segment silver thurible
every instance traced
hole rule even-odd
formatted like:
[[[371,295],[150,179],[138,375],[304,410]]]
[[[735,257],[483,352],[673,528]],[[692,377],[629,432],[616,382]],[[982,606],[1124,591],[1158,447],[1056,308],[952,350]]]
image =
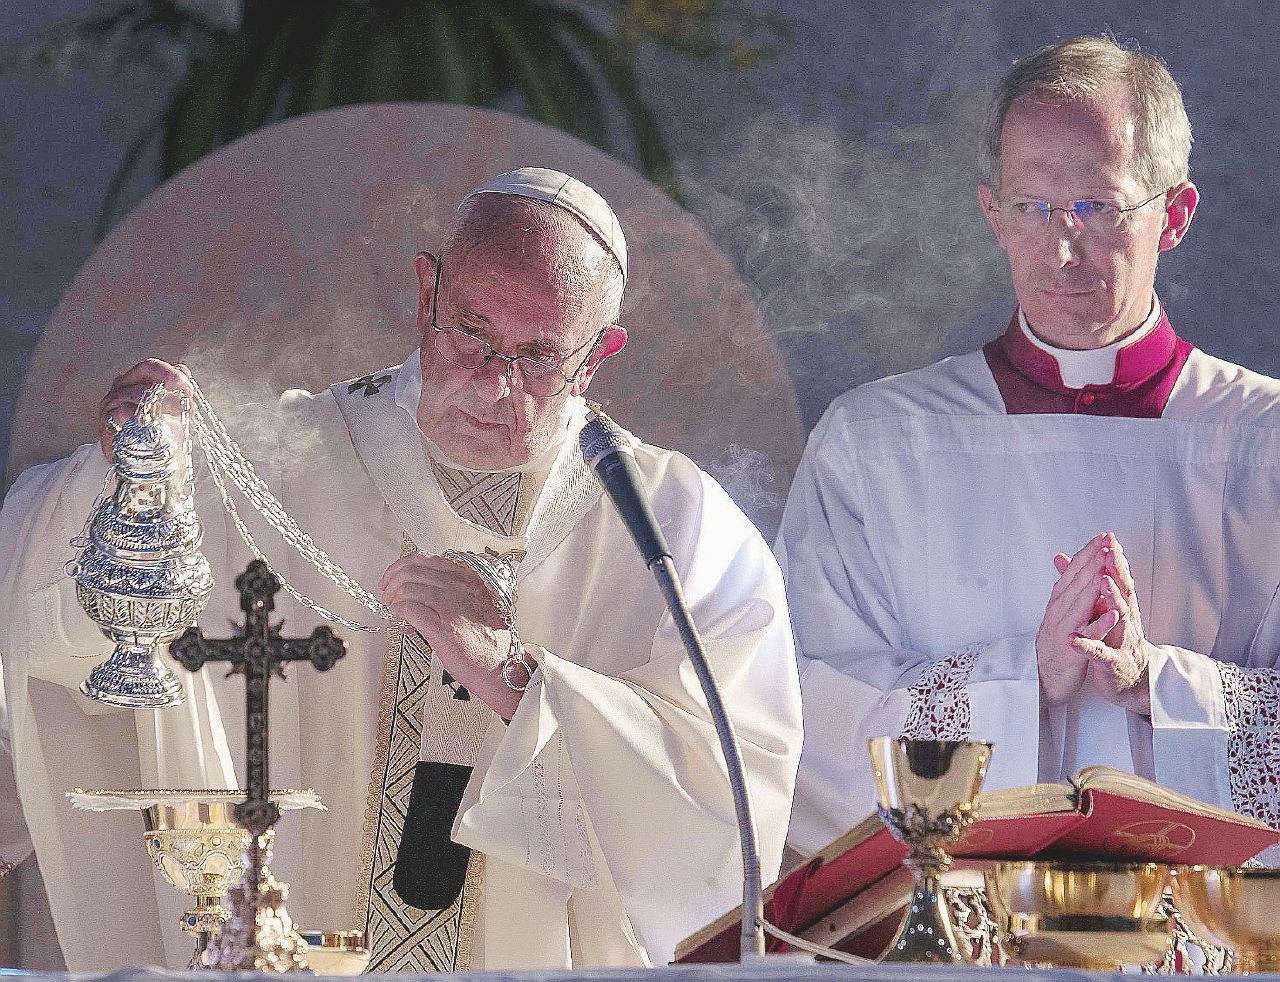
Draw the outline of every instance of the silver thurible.
[[[204,608],[214,584],[208,563],[199,550],[203,535],[192,497],[190,457],[160,417],[165,388],[159,384],[147,392],[132,418],[118,428],[113,441],[114,494],[103,497],[93,510],[82,536],[71,542],[79,551],[67,567],[76,584],[76,600],[116,647],[108,659],[93,669],[80,691],[100,703],[127,708],[160,708],[183,703],[181,683],[158,657],[157,646],[171,641],[193,623]]]

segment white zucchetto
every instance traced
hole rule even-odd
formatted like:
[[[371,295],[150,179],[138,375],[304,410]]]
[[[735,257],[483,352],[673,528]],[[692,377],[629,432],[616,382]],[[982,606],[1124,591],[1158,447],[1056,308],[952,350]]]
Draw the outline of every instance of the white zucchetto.
[[[560,171],[541,167],[524,167],[496,176],[470,192],[463,198],[459,208],[474,196],[487,193],[504,194],[546,202],[569,211],[590,228],[619,263],[625,283],[628,271],[628,255],[626,241],[616,214],[600,194],[584,183]]]

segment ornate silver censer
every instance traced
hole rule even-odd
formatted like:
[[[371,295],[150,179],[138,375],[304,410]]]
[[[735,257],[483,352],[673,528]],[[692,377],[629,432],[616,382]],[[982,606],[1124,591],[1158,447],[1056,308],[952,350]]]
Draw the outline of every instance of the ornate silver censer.
[[[133,418],[118,428],[113,443],[114,493],[107,497],[110,475],[80,537],[71,542],[78,551],[66,570],[76,581],[79,604],[117,646],[108,661],[96,667],[81,688],[88,697],[113,706],[155,708],[180,704],[184,700],[178,680],[157,657],[157,645],[172,641],[194,622],[205,606],[213,586],[209,565],[200,552],[201,528],[194,504],[193,442],[198,443],[227,514],[252,554],[298,603],[330,621],[360,632],[382,632],[395,619],[386,606],[342,569],[293,521],[234,441],[193,378],[190,398],[183,394],[183,439],[179,441],[160,418],[165,387],[156,384],[145,394]],[[329,610],[298,590],[272,566],[240,515],[231,487],[316,571],[385,623],[371,626]],[[484,577],[490,563],[482,556],[472,565]]]
[[[143,397],[133,418],[117,428],[113,442],[114,494],[100,496],[81,536],[71,543],[80,550],[67,569],[76,582],[76,596],[81,607],[116,646],[108,660],[95,667],[80,689],[88,697],[109,705],[131,708],[157,708],[182,704],[184,695],[176,677],[158,658],[157,645],[174,640],[203,611],[213,586],[209,564],[199,550],[203,533],[191,500],[189,454],[184,464],[178,442],[160,417],[164,386],[155,386]]]
[[[191,429],[206,458],[211,476],[228,514],[254,556],[275,573],[239,514],[228,487],[233,484],[292,548],[347,594],[385,620],[393,619],[385,606],[336,565],[290,517],[230,437],[193,379],[191,399],[183,395],[183,441],[179,441],[161,419],[161,404],[167,390],[160,383],[146,392],[132,419],[117,428],[113,443],[114,494],[107,496],[110,474],[81,535],[70,543],[79,551],[66,570],[75,579],[78,603],[117,646],[108,660],[95,668],[80,690],[101,703],[130,708],[158,708],[182,704],[184,696],[178,680],[157,655],[158,644],[171,642],[197,620],[214,586],[209,564],[199,550],[203,533],[195,508]],[[325,618],[355,630],[375,633],[386,629],[350,620],[317,604],[279,576],[284,589],[305,606]]]

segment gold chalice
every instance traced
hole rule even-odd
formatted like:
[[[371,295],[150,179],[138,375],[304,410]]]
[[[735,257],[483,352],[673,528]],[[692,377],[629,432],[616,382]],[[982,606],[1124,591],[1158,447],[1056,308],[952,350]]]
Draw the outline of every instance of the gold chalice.
[[[234,806],[244,798],[244,791],[207,789],[187,790],[76,791],[67,794],[74,808],[98,811],[128,809],[142,811],[147,852],[165,881],[195,900],[195,905],[181,916],[181,929],[194,938],[194,952],[188,968],[204,968],[204,952],[230,915],[223,903],[229,889],[243,878],[245,867],[244,857],[250,843],[250,834],[233,820]],[[314,791],[282,791],[272,791],[272,799],[284,810],[323,806]],[[268,832],[266,846],[270,846],[274,832]]]
[[[362,974],[372,956],[367,946],[366,934],[362,931],[322,932],[318,931],[300,931],[301,935],[307,946],[306,959],[312,971],[319,975],[330,976],[352,976]]]
[[[1172,918],[1157,911],[1170,878],[1170,867],[1153,863],[1087,863],[1012,861],[995,863],[985,875],[987,899],[1009,951],[1024,962],[1113,971],[1125,965],[1142,965],[1160,961],[1168,947],[1173,926]]]
[[[976,800],[993,749],[990,743],[964,741],[935,741],[880,737],[867,741],[879,798],[879,816],[894,836],[911,850],[903,863],[914,873],[915,883],[903,924],[881,962],[960,962],[960,949],[940,887],[940,877],[952,864],[947,852],[973,820]]]
[[[195,948],[189,967],[203,967],[203,956],[211,940],[230,916],[222,902],[229,888],[244,876],[244,853],[249,845],[249,833],[235,823],[232,814],[234,801],[192,801],[173,804],[155,804],[143,809],[147,851],[157,869],[168,883],[196,900],[196,905],[182,915],[181,929],[195,938]]]
[[[1244,974],[1280,971],[1280,869],[1190,866],[1177,868],[1173,880],[1174,903],[1194,932],[1235,952],[1234,971]]]

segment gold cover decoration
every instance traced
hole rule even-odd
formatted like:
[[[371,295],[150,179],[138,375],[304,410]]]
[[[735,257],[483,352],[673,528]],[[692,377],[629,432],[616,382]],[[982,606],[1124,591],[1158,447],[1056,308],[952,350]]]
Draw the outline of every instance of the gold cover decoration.
[[[1173,921],[1160,907],[1170,876],[1170,867],[1153,863],[1082,863],[1017,861],[995,863],[985,876],[987,899],[1004,936],[1005,946],[1022,962],[1068,967],[1114,970],[1127,965],[1142,965],[1158,962],[1169,947]]]
[[[940,886],[940,877],[952,864],[947,851],[974,819],[976,800],[993,750],[990,743],[881,737],[867,741],[877,788],[880,818],[893,834],[911,850],[903,864],[914,873],[915,882],[902,927],[881,962],[960,962],[962,946],[957,938]]]
[[[1280,972],[1280,869],[1190,866],[1178,868],[1173,878],[1174,899],[1180,911],[1195,933],[1233,950],[1235,973]]]

